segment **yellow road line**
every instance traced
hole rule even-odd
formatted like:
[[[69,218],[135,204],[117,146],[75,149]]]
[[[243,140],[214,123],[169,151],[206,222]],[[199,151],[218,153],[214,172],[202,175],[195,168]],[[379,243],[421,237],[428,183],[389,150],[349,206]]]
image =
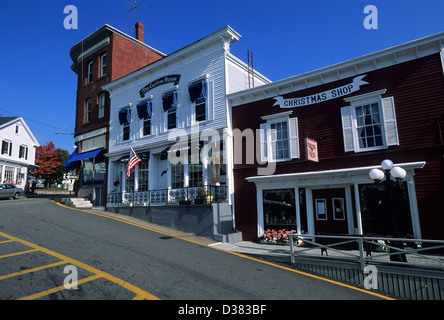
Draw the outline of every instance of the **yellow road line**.
[[[99,275],[94,275],[74,282],[73,283],[61,286],[47,290],[28,296],[18,299],[19,300],[34,300],[44,296],[46,296],[53,293],[68,289],[74,286],[82,284],[102,277]]]
[[[9,257],[19,255],[25,254],[37,251],[40,251],[37,249],[31,249],[33,250],[29,250],[18,252],[13,253],[0,256],[0,259]]]
[[[0,241],[0,244],[8,243],[13,242],[15,241],[11,240],[6,240],[4,241]]]
[[[34,249],[29,252],[40,251],[57,258],[68,263],[76,266],[86,270],[92,273],[97,275],[98,277],[102,277],[119,285],[133,292],[137,295],[140,295],[144,297],[149,300],[161,300],[153,295],[125,281],[104,272],[74,259],[65,256],[45,248],[34,244],[30,242],[8,235],[4,233],[0,232],[0,236],[18,242]]]
[[[30,273],[46,269],[50,268],[67,263],[66,261],[60,261],[55,263],[47,265],[25,270],[18,272],[0,276],[0,280],[1,280],[13,277]]]
[[[235,255],[242,258],[254,261],[265,264],[299,274],[334,284],[340,286],[348,288],[381,298],[388,300],[396,300],[378,293],[359,288],[339,282],[326,278],[318,276],[283,266],[270,262],[262,260],[257,259],[243,254],[234,252],[219,248],[214,247],[181,237],[171,234],[143,226],[117,218],[102,214],[91,211],[69,207],[53,201],[53,203],[65,208],[95,215],[114,220],[154,232],[164,235],[167,235],[174,238],[189,242],[216,250]]]

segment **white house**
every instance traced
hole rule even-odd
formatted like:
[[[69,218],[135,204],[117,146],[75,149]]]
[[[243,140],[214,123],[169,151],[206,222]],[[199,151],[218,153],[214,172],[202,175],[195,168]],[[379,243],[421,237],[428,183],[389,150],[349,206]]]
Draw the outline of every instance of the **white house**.
[[[133,202],[145,205],[177,203],[179,199],[195,200],[203,189],[207,197],[210,189],[220,184],[217,190],[212,189],[210,202],[223,200],[230,204],[233,192],[232,163],[232,144],[230,116],[226,95],[249,88],[254,79],[255,87],[272,82],[230,53],[230,45],[242,38],[232,27],[227,26],[141,69],[103,86],[110,94],[111,101],[109,143],[109,149],[106,155],[109,159],[108,178],[108,206]],[[126,176],[131,147],[142,160],[131,173],[128,180]],[[173,158],[185,160],[174,164]],[[222,159],[221,164],[210,159]],[[176,139],[180,139],[181,145],[176,144]]]
[[[20,187],[24,187],[28,176],[28,170],[35,167],[35,149],[40,145],[25,122],[22,117],[0,117],[0,138],[1,142],[0,163],[0,183],[12,183]]]

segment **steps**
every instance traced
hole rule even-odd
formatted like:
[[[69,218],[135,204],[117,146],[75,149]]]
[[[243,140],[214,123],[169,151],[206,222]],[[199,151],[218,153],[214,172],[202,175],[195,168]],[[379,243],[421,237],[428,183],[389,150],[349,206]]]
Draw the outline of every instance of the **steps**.
[[[87,199],[89,198],[64,198],[60,201],[65,204],[70,205],[69,201],[70,202],[71,200],[71,205],[76,208],[89,208],[89,209],[93,207],[91,202]]]

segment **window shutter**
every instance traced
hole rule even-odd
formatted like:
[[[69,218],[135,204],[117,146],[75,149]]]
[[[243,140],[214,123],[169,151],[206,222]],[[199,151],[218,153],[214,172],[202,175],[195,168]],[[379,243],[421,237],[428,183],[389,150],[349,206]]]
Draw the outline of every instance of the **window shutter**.
[[[298,129],[298,125],[297,118],[295,117],[289,119],[289,123],[290,143],[290,147],[291,157],[292,159],[299,158],[299,148]]]
[[[268,131],[268,123],[262,123],[264,124],[260,124],[260,137],[261,157],[261,162],[264,163],[268,161],[268,145],[267,141]]]
[[[399,140],[397,127],[395,111],[394,106],[394,100],[392,96],[388,98],[383,98],[382,101],[383,116],[384,120],[384,124],[386,139],[387,146],[399,145]]]
[[[351,107],[342,107],[341,110],[342,125],[343,131],[344,146],[345,152],[354,151],[355,151],[354,145],[353,130],[353,122],[352,111]]]

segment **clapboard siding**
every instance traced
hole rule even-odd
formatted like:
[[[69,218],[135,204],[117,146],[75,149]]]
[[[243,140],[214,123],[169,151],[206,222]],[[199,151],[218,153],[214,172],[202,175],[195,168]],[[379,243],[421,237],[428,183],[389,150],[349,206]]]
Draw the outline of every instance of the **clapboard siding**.
[[[276,174],[330,170],[377,165],[387,158],[391,159],[396,163],[426,161],[425,168],[416,172],[415,181],[421,227],[423,237],[444,239],[444,232],[438,227],[444,223],[442,212],[444,205],[444,176],[443,161],[444,147],[441,143],[436,119],[444,115],[444,80],[440,54],[439,53],[365,73],[368,85],[363,85],[360,90],[352,95],[359,95],[386,89],[384,97],[393,97],[395,106],[396,119],[399,138],[399,145],[376,151],[357,153],[344,151],[343,135],[340,109],[349,104],[340,98],[312,105],[288,109],[273,107],[275,100],[269,98],[232,107],[233,127],[243,131],[249,128],[255,131],[265,121],[260,117],[292,110],[290,117],[297,117],[299,126],[299,139],[300,159],[277,163]],[[306,96],[318,93],[350,83],[354,77],[282,95],[285,99]],[[245,163],[245,152],[255,152],[255,144],[246,147],[244,142],[242,149],[244,162],[235,165],[235,185],[246,184],[244,170],[257,175],[250,169],[258,167],[258,163],[251,164]],[[319,163],[306,161],[304,141],[305,136],[318,140]],[[241,204],[245,211],[236,209],[236,221],[239,214],[243,214],[242,223],[248,224],[246,220],[250,217],[250,223],[256,226],[257,215],[256,206],[249,208],[246,204]],[[241,229],[249,240],[257,234],[250,234]],[[244,197],[248,197],[245,191]]]

